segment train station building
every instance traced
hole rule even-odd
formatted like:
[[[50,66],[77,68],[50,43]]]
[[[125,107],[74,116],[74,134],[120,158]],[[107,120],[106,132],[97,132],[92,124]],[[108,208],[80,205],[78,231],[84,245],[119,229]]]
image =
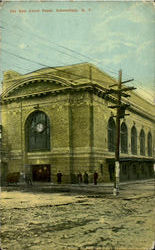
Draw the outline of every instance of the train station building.
[[[116,103],[116,98],[115,94],[106,94],[110,86],[117,83],[115,79],[88,62],[75,65],[51,68],[45,68],[26,74],[22,75],[11,70],[4,73],[3,86],[3,91],[1,96],[2,114],[2,147],[6,155],[2,155],[1,168],[2,177],[4,181],[8,173],[19,172],[31,175],[33,181],[40,182],[49,182],[56,183],[58,171],[62,172],[62,183],[76,183],[78,174],[87,172],[89,177],[89,183],[93,182],[93,175],[95,170],[99,177],[98,182],[106,182],[113,181],[115,158],[115,145],[116,111],[108,107]],[[129,115],[121,119],[120,150],[120,177],[121,181],[147,178],[153,177],[153,164],[154,160],[153,156],[154,132],[154,105],[141,97],[134,91],[132,91],[129,98],[123,97],[122,101],[127,104],[130,104],[126,111]]]

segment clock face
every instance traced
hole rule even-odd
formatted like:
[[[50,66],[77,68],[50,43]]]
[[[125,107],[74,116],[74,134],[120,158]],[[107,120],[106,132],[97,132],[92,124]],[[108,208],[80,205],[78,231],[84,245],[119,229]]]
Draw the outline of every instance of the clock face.
[[[36,126],[37,133],[38,131],[39,133],[43,131],[44,129],[44,125],[42,123],[38,123]]]

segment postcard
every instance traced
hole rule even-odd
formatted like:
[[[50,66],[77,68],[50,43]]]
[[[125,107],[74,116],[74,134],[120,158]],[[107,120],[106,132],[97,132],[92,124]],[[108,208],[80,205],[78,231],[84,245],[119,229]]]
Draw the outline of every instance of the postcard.
[[[87,249],[102,250],[154,249],[154,214],[153,210],[154,184],[154,176],[155,172],[153,147],[155,142],[154,125],[155,121],[154,116],[154,91],[155,41],[154,26],[155,14],[153,2],[139,1],[2,1],[0,5],[0,25],[1,33],[0,60],[1,64],[0,73],[0,142],[1,214],[1,250],[22,250],[26,249],[57,250],[65,249],[72,250],[82,250]]]

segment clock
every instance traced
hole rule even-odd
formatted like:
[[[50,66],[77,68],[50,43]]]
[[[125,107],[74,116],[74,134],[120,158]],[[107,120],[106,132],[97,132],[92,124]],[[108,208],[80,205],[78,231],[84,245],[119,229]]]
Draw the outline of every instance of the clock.
[[[42,123],[38,123],[36,126],[36,128],[37,132],[41,133],[44,129],[44,125]]]

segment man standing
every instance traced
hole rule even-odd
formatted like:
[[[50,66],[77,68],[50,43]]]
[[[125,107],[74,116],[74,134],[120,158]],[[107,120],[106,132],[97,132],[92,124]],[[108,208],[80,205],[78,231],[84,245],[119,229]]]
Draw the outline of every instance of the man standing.
[[[97,185],[98,174],[95,170],[94,175],[94,185]]]
[[[57,183],[60,184],[61,184],[62,176],[62,174],[59,169],[59,172],[57,174]]]
[[[82,182],[82,175],[80,171],[78,174],[78,183],[81,184]]]
[[[84,183],[87,184],[89,183],[88,177],[88,173],[86,171],[84,174]]]

